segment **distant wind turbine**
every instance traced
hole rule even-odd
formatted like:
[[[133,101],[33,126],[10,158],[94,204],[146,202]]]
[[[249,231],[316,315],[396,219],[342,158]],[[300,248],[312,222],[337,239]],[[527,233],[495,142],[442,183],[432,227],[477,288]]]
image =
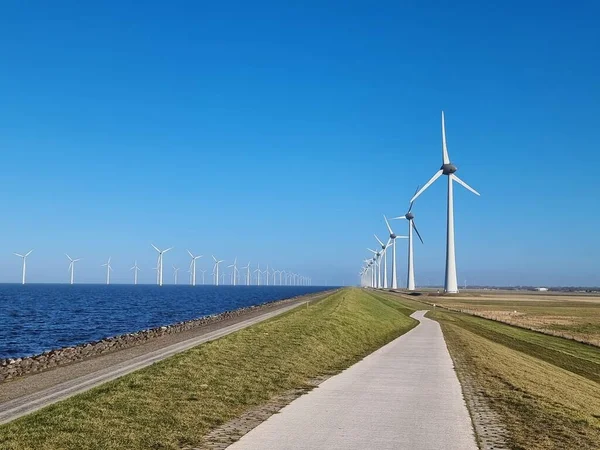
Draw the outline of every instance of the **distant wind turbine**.
[[[69,266],[70,276],[70,283],[71,285],[74,284],[74,263],[81,260],[81,258],[73,259],[67,254],[66,255],[70,262]]]
[[[191,282],[192,286],[196,286],[196,260],[202,257],[204,255],[194,256],[188,249],[187,251],[188,253],[192,259],[190,265],[191,278]]]
[[[445,122],[444,113],[442,110],[442,166],[434,175],[411,199],[411,203],[415,201],[426,189],[442,175],[448,176],[447,193],[447,227],[445,284],[444,289],[446,293],[458,293],[455,250],[454,225],[453,188],[453,181],[455,181],[471,192],[479,196],[480,194],[459,178],[455,174],[457,167],[451,163],[448,153],[446,141]]]
[[[205,283],[205,274],[206,270],[204,270],[200,269],[200,271],[202,274],[202,285],[206,284]]]
[[[374,233],[374,236],[380,245],[382,249],[382,256],[384,259],[384,269],[383,288],[386,289],[388,288],[387,267],[387,248],[392,244],[392,240],[388,238],[388,241],[385,245]]]
[[[154,249],[158,252],[157,269],[157,284],[160,286],[164,285],[163,284],[163,254],[173,249],[173,247],[167,249],[162,251],[152,244],[151,244]]]
[[[178,279],[178,271],[181,269],[173,265],[174,273],[174,284],[177,285]]]
[[[134,285],[137,285],[138,283],[138,271],[142,270],[138,267],[137,263],[137,259],[134,263],[134,266],[129,270],[134,270]]]
[[[25,254],[23,254],[13,253],[17,256],[22,258],[22,284],[24,285],[26,281],[26,263],[27,257],[34,251],[32,250],[31,250]]]
[[[110,283],[110,272],[113,270],[110,264],[111,260],[111,258],[110,256],[107,262],[107,263],[100,265],[103,267],[107,267],[107,273],[106,284],[109,285]]]
[[[408,263],[407,284],[407,288],[410,292],[415,290],[414,264],[413,241],[413,229],[423,244],[423,240],[418,230],[414,221],[414,214],[411,212],[413,207],[413,202],[410,202],[408,212],[404,216],[400,216],[393,219],[407,219],[409,228],[408,241]],[[419,190],[418,186],[415,195]]]
[[[262,272],[261,272],[260,268],[260,264],[258,264],[256,269],[254,271],[257,275],[257,286],[260,286],[260,276]]]
[[[384,219],[389,232],[390,233],[389,238],[392,242],[392,284],[391,289],[397,289],[397,279],[396,258],[396,238],[406,238],[406,236],[397,236],[393,231],[388,221],[386,216],[384,214]]]
[[[235,257],[233,264],[232,264],[227,267],[232,268],[232,283],[234,286],[237,285],[237,271],[238,273],[237,264],[237,257]]]
[[[213,273],[215,274],[215,283],[217,287],[219,284],[219,264],[225,261],[223,260],[217,260],[213,255],[212,257],[215,262],[213,269]]]
[[[250,260],[247,265],[247,266],[242,267],[242,269],[246,269],[247,272],[246,277],[246,285],[249,286],[250,284],[250,276],[251,278],[250,269]]]

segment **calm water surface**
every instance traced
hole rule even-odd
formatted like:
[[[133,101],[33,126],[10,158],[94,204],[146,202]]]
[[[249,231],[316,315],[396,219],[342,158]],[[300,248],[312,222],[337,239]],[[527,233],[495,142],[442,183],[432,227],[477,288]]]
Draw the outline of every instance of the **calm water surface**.
[[[46,285],[42,284],[18,285],[0,285],[0,358],[12,358],[33,355],[47,350],[89,342],[107,337],[192,319],[225,311],[324,290],[331,287],[259,286],[165,286],[161,288],[151,285]]]

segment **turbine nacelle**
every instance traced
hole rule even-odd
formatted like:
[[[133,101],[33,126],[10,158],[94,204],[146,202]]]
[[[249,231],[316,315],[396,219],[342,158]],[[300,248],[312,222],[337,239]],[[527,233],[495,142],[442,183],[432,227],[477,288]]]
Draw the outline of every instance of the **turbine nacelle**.
[[[457,167],[451,163],[446,163],[441,166],[440,170],[442,170],[442,174],[445,175],[450,175],[456,172],[457,171]]]
[[[406,219],[409,220],[413,220],[415,216],[414,215],[412,212],[408,212],[405,216]]]

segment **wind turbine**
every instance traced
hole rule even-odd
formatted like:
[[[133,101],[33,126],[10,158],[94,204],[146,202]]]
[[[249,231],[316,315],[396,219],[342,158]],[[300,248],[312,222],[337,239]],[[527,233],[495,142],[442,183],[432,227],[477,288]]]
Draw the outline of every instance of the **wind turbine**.
[[[192,259],[190,264],[191,278],[191,282],[192,286],[196,286],[196,260],[202,257],[204,255],[194,256],[188,249],[187,251],[188,253]]]
[[[413,237],[413,229],[423,244],[423,241],[414,221],[414,214],[411,212],[413,207],[413,202],[411,201],[407,212],[404,216],[400,216],[392,219],[407,219],[409,227],[408,242],[408,263],[407,284],[407,288],[410,292],[415,290],[414,268]],[[418,192],[419,188],[418,186],[415,194]]]
[[[110,283],[110,272],[113,270],[110,264],[111,260],[111,258],[110,256],[107,262],[108,263],[102,264],[102,267],[107,267],[107,275],[106,284],[109,285]]]
[[[134,285],[137,285],[138,283],[138,271],[142,270],[138,267],[137,262],[136,260],[134,263],[134,266],[129,270],[134,270]]]
[[[33,252],[33,248],[32,250],[23,255],[23,254],[14,253],[14,255],[15,255],[22,258],[22,284],[24,285],[26,281],[26,260],[29,255]]]
[[[217,260],[213,255],[212,257],[215,262],[213,269],[213,273],[217,276],[215,278],[216,282],[215,283],[217,287],[219,284],[219,264],[225,261],[223,260]]]
[[[172,247],[162,251],[157,248],[157,247],[152,244],[151,244],[154,249],[158,252],[157,269],[157,284],[160,286],[164,285],[163,284],[163,256],[164,254],[174,248]]]
[[[178,272],[180,269],[173,264],[174,274],[174,284],[177,285],[178,277]]]
[[[266,286],[269,286],[269,274],[270,274],[269,270],[269,266],[267,264],[267,267],[265,271],[263,272],[266,276]]]
[[[70,276],[70,283],[71,285],[74,284],[74,263],[80,260],[81,260],[81,258],[73,259],[67,254],[66,255],[70,262],[69,266]]]
[[[202,274],[202,285],[206,284],[205,283],[205,274],[206,270],[204,270],[200,269],[200,271]]]
[[[233,264],[228,266],[229,268],[233,268],[232,279],[232,283],[235,287],[237,284],[237,271],[238,273],[237,264],[237,257],[235,257]]]
[[[382,256],[384,259],[384,271],[383,288],[386,289],[388,288],[387,269],[387,256],[386,252],[388,247],[391,245],[392,241],[391,239],[388,239],[388,241],[385,245],[374,233],[374,236],[378,242],[381,246],[382,250]]]
[[[247,266],[242,267],[242,269],[246,269],[247,270],[246,279],[246,285],[249,286],[250,284],[250,275],[251,277],[250,270],[250,260],[247,265]]]
[[[380,251],[376,251],[369,248],[366,249],[368,250],[374,254],[373,259],[375,264],[377,268],[376,279],[375,287],[379,289],[381,286],[381,253]]]
[[[446,253],[446,260],[445,283],[444,289],[446,293],[458,293],[455,251],[454,226],[453,187],[453,181],[455,181],[471,192],[479,196],[480,194],[459,178],[455,174],[457,167],[451,163],[448,153],[446,141],[445,124],[444,112],[442,110],[442,166],[434,175],[411,199],[411,203],[415,201],[426,189],[442,175],[448,176],[447,193],[447,230]]]
[[[257,286],[260,286],[260,276],[261,274],[260,265],[259,263],[257,269],[254,270],[255,273],[257,273]]]
[[[389,237],[392,241],[392,289],[397,289],[397,279],[396,258],[396,238],[407,238],[407,236],[397,236],[393,231],[385,215],[384,214],[384,219],[387,227],[390,234]]]

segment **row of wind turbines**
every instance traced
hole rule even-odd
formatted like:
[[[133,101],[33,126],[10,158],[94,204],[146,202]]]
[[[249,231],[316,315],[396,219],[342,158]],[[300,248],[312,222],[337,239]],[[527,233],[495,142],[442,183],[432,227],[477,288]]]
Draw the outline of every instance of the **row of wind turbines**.
[[[384,220],[389,232],[389,239],[385,244],[375,235],[376,240],[380,246],[377,250],[368,249],[374,255],[362,261],[365,263],[359,273],[361,285],[367,287],[388,289],[387,272],[387,249],[392,246],[392,276],[391,289],[397,289],[396,262],[396,238],[408,238],[408,263],[406,288],[410,291],[415,291],[414,251],[413,253],[413,230],[417,235],[422,244],[424,242],[416,227],[412,210],[415,200],[442,175],[447,176],[447,219],[446,242],[446,261],[444,291],[448,293],[458,293],[458,288],[455,251],[453,183],[457,183],[478,196],[481,195],[456,175],[457,167],[451,163],[447,149],[444,111],[441,115],[442,133],[442,166],[424,186],[419,189],[418,187],[410,201],[408,212],[403,216],[393,218],[392,220],[405,219],[408,223],[408,236],[398,236],[394,233],[386,216],[384,214]],[[383,280],[382,277],[382,259],[383,261]]]
[[[241,267],[245,274],[238,269],[236,256],[232,264],[228,265],[232,270],[229,276],[229,284],[234,285],[297,286],[312,286],[312,278],[286,270],[275,270],[267,265],[265,270],[260,270],[260,263],[253,271],[250,262],[245,266]],[[158,254],[157,265],[152,269],[156,271],[156,285],[163,286],[163,278],[164,254],[171,251],[173,247],[162,250],[151,244]],[[226,284],[226,273],[220,270],[220,264],[226,261],[212,257],[214,261],[213,272],[213,284],[217,286]],[[196,261],[204,255],[195,255],[187,249],[187,252],[191,258],[188,271],[190,275],[189,284],[196,287],[197,273]],[[66,253],[69,263],[68,269],[70,284],[75,284],[75,263],[83,258],[72,258]],[[22,284],[26,283],[27,260],[33,249],[24,254],[13,253],[22,259]],[[106,284],[110,284],[112,268],[111,263],[111,256],[106,263],[100,265],[106,268]],[[138,274],[141,269],[138,265],[136,260],[129,270],[133,271],[133,284],[138,285]],[[174,284],[178,284],[178,275],[180,268],[173,265]],[[202,284],[205,285],[205,274],[207,270],[198,269],[202,275]]]

